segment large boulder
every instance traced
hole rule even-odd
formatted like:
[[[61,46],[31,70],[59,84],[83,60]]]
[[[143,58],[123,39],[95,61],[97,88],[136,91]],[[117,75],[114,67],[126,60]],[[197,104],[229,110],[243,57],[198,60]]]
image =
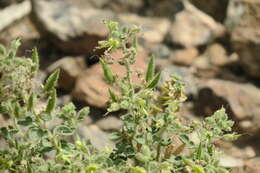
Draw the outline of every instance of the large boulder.
[[[76,85],[73,92],[73,97],[77,100],[82,101],[92,106],[100,108],[105,108],[108,100],[109,99],[108,88],[111,87],[104,79],[103,74],[103,70],[100,64],[97,64],[93,65],[84,71],[78,78],[76,82]],[[137,53],[136,63],[135,63],[133,68],[136,70],[140,71],[144,71],[145,68],[146,70],[146,62],[147,54],[144,50],[140,50],[138,54]],[[112,70],[120,77],[124,76],[125,75],[125,71],[124,67],[116,63],[111,65]],[[118,60],[123,57],[122,56],[122,52],[120,51],[113,53],[112,56],[116,59],[114,60]],[[133,74],[133,81],[136,82],[140,82],[140,81],[136,74]],[[117,89],[113,88],[111,89],[117,91],[115,90]]]
[[[64,51],[69,53],[84,54],[92,54],[94,49],[97,45],[97,41],[105,39],[108,33],[105,26],[102,23],[103,20],[110,20],[114,18],[114,14],[110,11],[87,8],[85,10],[72,5],[66,1],[48,0],[32,0],[32,19],[37,28],[41,33],[44,36],[53,41],[55,45]]]
[[[195,7],[191,4],[185,1],[183,3],[184,7],[181,11],[177,13],[173,19],[173,23],[171,27],[170,34],[170,38],[173,43],[183,45],[181,46],[188,47],[193,47],[201,45],[204,45],[212,41],[216,38],[221,36],[225,33],[225,29],[223,25],[214,21],[214,19],[206,14],[202,12]]]
[[[225,22],[228,29],[231,35],[231,41],[233,48],[239,55],[241,64],[242,64],[246,72],[253,77],[260,78],[260,55],[259,57],[260,49],[260,18],[259,20],[260,12],[260,0],[230,0],[228,8],[227,18]]]

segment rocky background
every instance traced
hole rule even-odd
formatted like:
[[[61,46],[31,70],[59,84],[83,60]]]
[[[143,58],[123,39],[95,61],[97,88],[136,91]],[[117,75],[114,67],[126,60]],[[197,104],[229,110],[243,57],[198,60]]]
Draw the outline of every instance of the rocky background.
[[[114,20],[126,25],[136,24],[143,28],[140,41],[141,47],[136,67],[140,69],[145,69],[148,56],[152,54],[156,56],[157,68],[163,72],[162,80],[166,80],[172,73],[180,75],[187,84],[186,91],[189,100],[183,105],[180,115],[198,119],[210,115],[222,106],[226,108],[230,116],[236,123],[235,130],[242,134],[241,138],[233,143],[220,142],[216,143],[225,152],[221,157],[221,165],[232,168],[234,173],[260,173],[260,0],[254,0],[116,0],[0,0],[0,43],[7,45],[15,38],[21,38],[23,44],[18,54],[30,56],[32,47],[37,46],[41,59],[41,69],[38,79],[43,80],[56,68],[61,68],[61,75],[59,83],[59,103],[63,104],[72,101],[80,108],[87,105],[91,107],[92,113],[83,125],[79,127],[79,132],[82,136],[90,140],[97,149],[114,145],[107,138],[108,133],[119,129],[122,123],[118,115],[104,116],[107,99],[107,86],[102,77],[102,71],[98,63],[98,57],[102,52],[93,51],[98,41],[106,38],[107,31],[101,20]],[[113,69],[120,74],[121,68],[114,64]],[[0,116],[0,124],[3,125],[7,120]],[[119,57],[121,53],[115,53],[114,57]]]

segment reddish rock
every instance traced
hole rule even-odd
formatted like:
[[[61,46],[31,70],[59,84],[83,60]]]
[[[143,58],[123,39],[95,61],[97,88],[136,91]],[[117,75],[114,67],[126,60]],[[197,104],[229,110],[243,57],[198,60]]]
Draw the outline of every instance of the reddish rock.
[[[195,48],[186,48],[188,49],[179,50],[175,51],[170,57],[170,61],[171,61],[176,64],[179,65],[189,66],[192,65],[192,64],[198,55],[199,53],[197,49]]]
[[[105,107],[109,97],[108,93],[108,89],[109,85],[105,81],[103,76],[103,72],[102,68],[100,64],[96,64],[85,70],[81,76],[77,79],[76,86],[73,92],[73,97],[78,100],[84,101],[89,104],[96,107],[103,108]],[[146,60],[147,54],[144,50],[140,50],[137,56],[136,61],[136,62],[133,68],[140,71],[144,71],[145,68],[146,70]],[[118,64],[112,64],[111,67],[114,72],[120,77],[124,76],[125,72],[125,68]],[[122,53],[120,52],[115,52],[113,55],[114,59],[118,59],[122,57]],[[133,79],[134,82],[138,82],[139,80],[136,74],[134,74]]]
[[[49,67],[48,67],[47,71],[50,73],[54,71],[58,68],[60,69],[59,84],[59,88],[62,88],[66,90],[70,90],[74,87],[77,77],[81,75],[83,72],[85,68],[85,62],[84,57],[65,57],[57,61]]]

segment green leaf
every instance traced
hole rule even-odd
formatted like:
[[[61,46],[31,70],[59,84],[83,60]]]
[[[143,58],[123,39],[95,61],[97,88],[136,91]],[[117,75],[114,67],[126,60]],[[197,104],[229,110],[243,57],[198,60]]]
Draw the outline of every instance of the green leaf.
[[[45,109],[46,113],[50,113],[49,114],[53,111],[56,106],[57,95],[56,94],[56,90],[54,89],[49,97],[46,109],[46,111]]]
[[[45,121],[50,121],[52,119],[51,115],[47,113],[42,113],[44,114],[40,114],[40,118]]]
[[[109,137],[110,140],[120,140],[118,139],[122,138],[122,134],[117,132],[115,132],[109,135]]]
[[[100,58],[100,62],[102,66],[104,75],[106,81],[111,84],[115,82],[115,78],[114,74],[112,70],[104,60]]]
[[[38,52],[36,47],[32,49],[32,60],[35,65],[32,69],[32,72],[34,72],[38,71],[39,67],[39,57]]]
[[[147,88],[151,88],[151,89],[156,87],[159,81],[160,81],[161,73],[160,71],[158,74],[157,72],[157,74],[153,79],[148,85]]]
[[[69,136],[73,134],[73,130],[69,127],[64,125],[59,125],[61,126],[57,126],[54,130],[54,132],[56,135],[63,136]]]
[[[60,71],[58,68],[56,71],[49,76],[44,87],[44,91],[49,92],[55,88],[57,84],[60,72]]]
[[[181,141],[189,147],[194,147],[194,143],[191,141],[187,135],[180,135],[179,138]]]
[[[27,126],[32,124],[33,122],[32,118],[28,116],[23,119],[18,121],[19,126],[20,125]]]
[[[154,60],[155,62],[155,57],[153,56],[151,56],[149,62],[146,74],[146,82],[150,82],[150,80],[152,80],[154,76],[155,70],[155,64]]]

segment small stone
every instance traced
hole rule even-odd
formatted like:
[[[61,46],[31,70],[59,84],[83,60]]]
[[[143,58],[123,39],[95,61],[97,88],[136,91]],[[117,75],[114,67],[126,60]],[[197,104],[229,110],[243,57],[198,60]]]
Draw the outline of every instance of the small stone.
[[[178,50],[174,52],[172,56],[169,57],[170,61],[172,61],[174,64],[187,66],[193,65],[192,64],[198,55],[199,53],[197,49],[195,48],[189,48],[182,50]]]
[[[119,130],[122,126],[123,124],[122,120],[119,119],[113,116],[109,116],[109,117],[102,118],[102,119],[96,122],[96,125],[103,130],[108,131],[114,130],[112,131]]]
[[[242,167],[244,166],[244,161],[242,159],[238,159],[234,157],[227,155],[223,154],[220,158],[220,164],[219,162],[220,166],[222,166],[227,168]]]

